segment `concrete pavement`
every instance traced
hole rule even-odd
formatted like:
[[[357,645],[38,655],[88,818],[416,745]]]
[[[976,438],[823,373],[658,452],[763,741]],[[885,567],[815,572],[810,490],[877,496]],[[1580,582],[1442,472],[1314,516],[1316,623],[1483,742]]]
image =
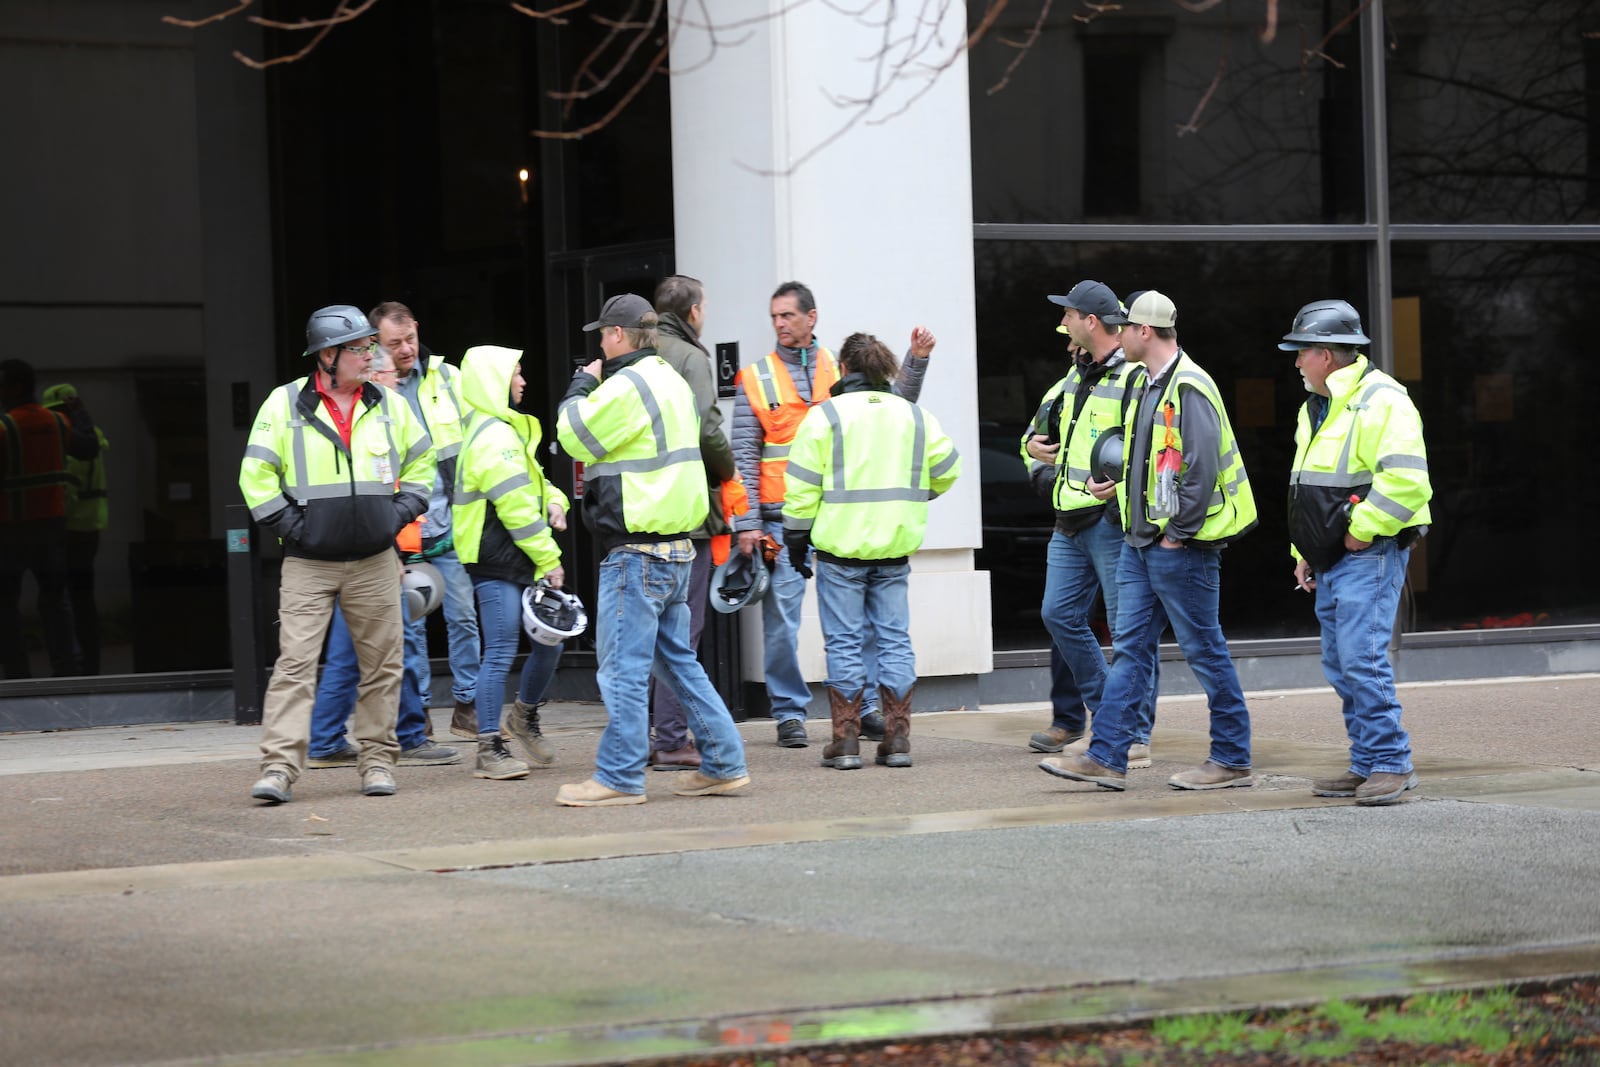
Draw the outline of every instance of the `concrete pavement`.
[[[557,785],[587,776],[604,713],[594,705],[549,705],[546,723],[562,759],[522,782],[480,782],[462,766],[401,770],[395,798],[361,798],[353,770],[307,771],[288,806],[261,807],[248,800],[258,730],[217,724],[0,735],[0,1063],[159,1063],[498,1064],[606,1063],[685,1050],[992,1029],[1600,971],[1600,676],[1406,686],[1402,692],[1423,786],[1406,804],[1375,810],[1310,796],[1306,779],[1344,768],[1338,705],[1330,692],[1250,693],[1258,786],[1207,793],[1173,792],[1165,778],[1205,758],[1205,708],[1197,698],[1162,699],[1151,770],[1134,772],[1123,795],[1042,774],[1024,741],[1048,716],[1042,705],[918,715],[913,722],[913,769],[834,772],[817,767],[826,723],[813,723],[811,749],[778,750],[767,720],[743,724],[754,785],[738,798],[673,798],[673,774],[650,774],[650,803],[621,809],[561,809],[552,802]]]

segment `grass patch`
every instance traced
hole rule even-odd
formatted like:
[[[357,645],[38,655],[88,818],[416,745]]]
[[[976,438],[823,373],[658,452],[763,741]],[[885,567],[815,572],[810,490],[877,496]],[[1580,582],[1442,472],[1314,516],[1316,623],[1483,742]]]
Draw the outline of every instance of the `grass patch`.
[[[1516,1041],[1538,1041],[1545,1029],[1543,1023],[1525,1011],[1512,990],[1499,988],[1471,993],[1449,992],[1421,994],[1396,1003],[1363,1004],[1347,1001],[1332,1001],[1315,1008],[1252,1016],[1244,1012],[1185,1016],[1154,1021],[1151,1028],[1154,1037],[1182,1052],[1214,1055],[1247,1052],[1288,1054],[1308,1061],[1335,1060],[1372,1045],[1411,1046],[1419,1051],[1469,1047],[1492,1055]]]

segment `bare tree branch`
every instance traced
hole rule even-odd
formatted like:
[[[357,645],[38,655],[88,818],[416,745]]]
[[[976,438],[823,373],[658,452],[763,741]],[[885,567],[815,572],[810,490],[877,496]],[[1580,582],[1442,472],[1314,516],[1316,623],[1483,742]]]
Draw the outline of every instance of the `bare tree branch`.
[[[612,108],[601,118],[577,130],[563,131],[552,131],[537,129],[530,131],[533,136],[545,139],[568,140],[577,140],[606,127],[620,114],[654,76],[664,69],[669,50],[664,46],[642,74]]]
[[[256,0],[242,0],[237,6],[231,9],[219,12],[198,20],[190,20],[171,15],[164,15],[161,20],[165,23],[185,28],[193,29],[201,27],[211,23],[224,20],[245,10],[253,4]]]
[[[513,11],[531,18],[548,20],[551,24],[561,26],[570,24],[570,20],[559,17],[568,12],[580,9],[588,4],[590,0],[573,0],[547,11],[540,11],[512,1],[509,5]]]
[[[1053,0],[1042,0],[1038,16],[1024,39],[1020,42],[1002,41],[1007,45],[1018,49],[1018,53],[1008,65],[997,82],[986,90],[986,95],[992,95],[1003,90],[1009,84],[1011,76],[1031,51],[1041,34],[1043,25],[1053,6]]]

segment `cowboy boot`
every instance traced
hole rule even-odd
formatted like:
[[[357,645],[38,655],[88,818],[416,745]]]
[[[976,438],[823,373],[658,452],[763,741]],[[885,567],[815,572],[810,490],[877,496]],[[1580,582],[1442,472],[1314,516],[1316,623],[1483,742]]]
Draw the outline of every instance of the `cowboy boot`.
[[[862,765],[859,749],[859,713],[862,700],[861,692],[851,699],[832,687],[827,687],[832,718],[832,741],[823,749],[822,767],[842,770],[859,769]]]
[[[880,686],[880,701],[885,717],[885,738],[878,745],[876,760],[877,764],[892,767],[912,767],[909,742],[911,702],[915,687],[914,683],[902,697],[897,697],[888,686]]]

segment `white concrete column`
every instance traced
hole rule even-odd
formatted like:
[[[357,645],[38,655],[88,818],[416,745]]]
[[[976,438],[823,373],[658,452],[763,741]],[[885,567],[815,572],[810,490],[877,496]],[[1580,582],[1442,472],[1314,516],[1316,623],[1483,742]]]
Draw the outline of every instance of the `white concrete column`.
[[[914,559],[910,597],[919,676],[972,676],[992,670],[988,573],[973,571],[972,552],[981,540],[970,170],[964,4],[951,4],[942,25],[916,24],[917,4],[884,27],[885,3],[854,16],[817,4],[782,13],[784,0],[715,0],[704,5],[672,0],[672,154],[677,268],[707,283],[707,346],[738,340],[745,364],[766,355],[775,343],[767,312],[772,291],[782,280],[800,280],[817,295],[819,341],[834,349],[855,330],[874,333],[903,355],[914,325],[927,325],[939,338],[920,403],[936,415],[963,455],[963,474],[952,492],[932,503],[926,546]],[[825,665],[813,596],[809,591],[799,650],[807,680],[823,680]],[[745,611],[747,678],[761,678],[760,610]],[[710,10],[715,31],[693,24]]]

